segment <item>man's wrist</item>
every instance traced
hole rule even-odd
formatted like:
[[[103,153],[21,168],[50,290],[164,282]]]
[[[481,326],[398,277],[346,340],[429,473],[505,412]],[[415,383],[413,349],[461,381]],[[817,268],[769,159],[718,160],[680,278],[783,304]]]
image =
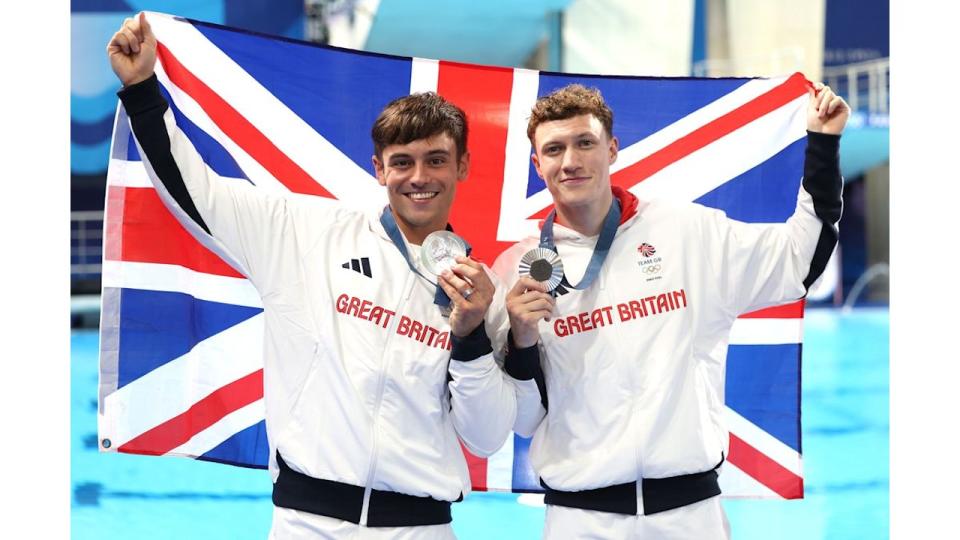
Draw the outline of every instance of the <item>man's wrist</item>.
[[[525,347],[516,347],[514,339],[513,332],[511,329],[508,335],[508,349],[506,357],[504,361],[504,370],[513,378],[519,380],[528,380],[533,379],[540,370],[540,365],[539,348],[536,341],[533,345]]]
[[[455,335],[451,330],[451,359],[459,361],[470,361],[492,352],[492,346],[485,330],[485,325],[483,321],[468,335],[462,337]]]

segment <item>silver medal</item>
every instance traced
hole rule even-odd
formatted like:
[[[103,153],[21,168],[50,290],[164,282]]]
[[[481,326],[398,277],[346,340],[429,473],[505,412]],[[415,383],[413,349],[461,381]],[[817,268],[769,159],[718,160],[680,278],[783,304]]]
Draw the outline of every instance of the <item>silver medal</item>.
[[[522,256],[519,266],[519,270],[520,276],[529,276],[535,280],[545,284],[548,292],[554,290],[561,283],[563,276],[563,267],[559,256],[556,252],[542,247],[538,247],[529,251]]]
[[[457,265],[456,258],[466,256],[466,244],[460,237],[450,231],[440,230],[429,234],[422,243],[420,253],[421,261],[426,270],[435,275],[439,275],[445,270]]]

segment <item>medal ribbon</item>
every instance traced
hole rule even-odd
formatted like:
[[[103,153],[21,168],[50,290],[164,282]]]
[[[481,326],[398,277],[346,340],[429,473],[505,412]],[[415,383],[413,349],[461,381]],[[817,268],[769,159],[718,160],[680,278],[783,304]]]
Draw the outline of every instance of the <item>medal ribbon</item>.
[[[583,290],[588,288],[596,278],[602,265],[608,254],[620,221],[621,211],[619,200],[615,197],[604,220],[598,240],[584,275],[580,282],[575,285],[570,284],[571,289]],[[540,246],[558,254],[553,237],[553,227],[556,215],[556,208],[550,212],[541,229]]]
[[[401,253],[411,270],[424,279],[435,286],[436,290],[434,300],[434,304],[446,308],[450,306],[450,299],[441,286],[420,272],[411,259],[402,235],[388,204],[382,212],[379,220],[393,243]],[[463,240],[466,247],[466,255],[470,255],[472,248],[465,240]],[[453,232],[452,228],[448,223],[446,230]]]

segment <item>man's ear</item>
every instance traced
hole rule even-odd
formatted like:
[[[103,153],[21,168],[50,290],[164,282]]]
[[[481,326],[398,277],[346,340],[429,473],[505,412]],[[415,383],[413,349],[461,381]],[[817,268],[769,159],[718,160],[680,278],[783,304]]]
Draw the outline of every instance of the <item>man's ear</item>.
[[[458,161],[458,181],[462,181],[466,179],[469,174],[470,160],[470,155],[469,151],[465,151]]]
[[[618,156],[619,144],[617,137],[612,137],[610,142],[609,149],[609,164],[612,165],[616,160]]]
[[[537,174],[540,179],[544,179],[544,175],[542,174],[540,166],[540,162],[536,152],[531,154],[531,160],[535,168]]]
[[[378,183],[382,186],[386,186],[386,181],[385,177],[383,164],[378,156],[374,155],[371,158],[375,173]]]

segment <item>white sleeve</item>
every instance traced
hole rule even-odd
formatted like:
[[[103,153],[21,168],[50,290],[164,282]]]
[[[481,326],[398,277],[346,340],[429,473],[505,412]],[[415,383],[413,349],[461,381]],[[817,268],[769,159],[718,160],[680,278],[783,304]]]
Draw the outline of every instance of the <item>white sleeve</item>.
[[[470,335],[460,338],[454,336],[449,371],[451,380],[448,384],[451,395],[451,413],[453,424],[465,446],[477,456],[489,456],[496,452],[506,440],[517,412],[517,401],[514,381],[504,373],[502,367],[496,360],[489,335],[495,335],[505,315],[502,311],[504,292],[496,277],[484,267],[495,287],[494,297],[483,322]]]
[[[728,310],[734,315],[801,298],[823,271],[838,238],[837,224],[842,210],[842,179],[840,175],[838,151],[839,137],[810,132],[806,153],[804,177],[800,187],[795,212],[784,224],[749,224],[727,218],[722,211],[708,211],[703,224],[708,247],[717,246],[715,264],[722,296]]]
[[[546,414],[546,391],[541,364],[541,352],[538,344],[529,349],[519,350],[512,347],[508,315],[506,311],[505,300],[506,292],[510,290],[518,279],[517,262],[519,253],[525,250],[515,245],[503,253],[494,263],[494,270],[502,284],[504,292],[499,308],[502,316],[494,338],[494,351],[508,376],[515,386],[517,405],[516,417],[513,426],[513,431],[523,437],[531,437]]]
[[[293,203],[290,197],[266,193],[243,179],[221,177],[209,167],[180,127],[155,77],[123,89],[119,94],[130,120],[130,124],[150,178],[161,197],[171,210],[199,241],[222,257],[259,287],[265,283],[276,282],[284,266],[277,261],[288,260],[283,253],[295,248],[296,237],[290,209]],[[327,202],[317,197],[308,197],[321,205]]]

